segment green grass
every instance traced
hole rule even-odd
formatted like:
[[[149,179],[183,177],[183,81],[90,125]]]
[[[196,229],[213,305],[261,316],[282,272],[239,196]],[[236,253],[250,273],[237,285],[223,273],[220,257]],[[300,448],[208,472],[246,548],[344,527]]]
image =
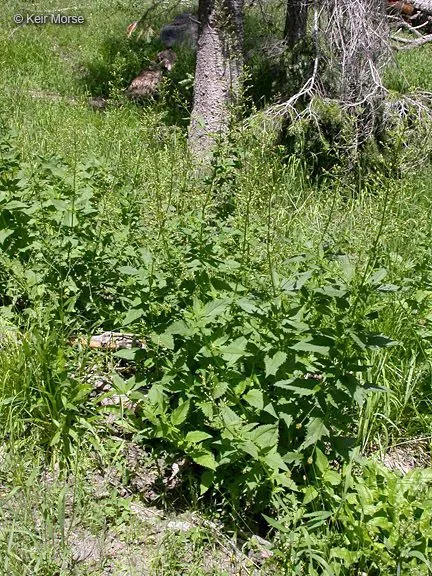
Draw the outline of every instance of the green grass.
[[[432,432],[430,389],[432,352],[431,169],[427,164],[413,171],[408,161],[416,146],[401,147],[404,159],[398,178],[382,169],[366,176],[360,186],[337,168],[317,185],[304,168],[311,158],[289,156],[262,132],[237,131],[233,136],[230,156],[220,156],[206,182],[195,179],[186,150],[186,132],[190,87],[177,84],[192,71],[193,55],[186,53],[159,98],[140,106],[125,101],[121,91],[160,49],[156,36],[149,42],[126,38],[126,28],[144,9],[129,2],[103,0],[75,9],[87,19],[84,26],[15,26],[11,17],[24,9],[18,2],[4,3],[0,36],[0,117],[3,131],[16,134],[0,144],[0,216],[0,567],[0,574],[23,575],[135,573],[208,575],[237,574],[247,567],[248,538],[254,531],[275,541],[274,554],[265,564],[251,556],[258,574],[352,574],[350,564],[368,574],[426,574],[432,539],[427,524],[430,514],[430,469],[404,478],[359,458],[349,465],[336,464],[338,436],[353,437],[364,454],[420,438],[425,460]],[[432,90],[429,46],[397,56],[401,72],[389,72],[388,85],[393,91]],[[134,332],[147,342],[146,351],[114,353],[89,350],[75,340],[108,329]],[[293,421],[277,441],[266,427],[263,446],[244,423],[270,427],[275,407]],[[307,379],[285,396],[275,384],[299,377],[298,373],[323,377],[329,388],[301,393]],[[129,442],[144,450],[141,474],[154,477],[151,487],[136,489],[135,469],[124,453]],[[164,523],[186,508],[198,515],[185,533],[168,530]],[[338,375],[354,372],[358,382],[353,398],[333,395]],[[280,355],[318,333],[330,351],[308,348],[290,358]],[[77,560],[77,540],[104,544],[90,562]],[[155,505],[165,516],[154,525],[132,510]],[[86,100],[100,94],[115,101],[103,112],[92,111]],[[308,444],[319,416],[333,432]],[[116,393],[138,404],[134,414],[124,401],[103,406]],[[96,394],[93,384],[102,378],[111,383],[111,390]],[[305,272],[311,276],[302,287],[283,289]],[[168,18],[160,9],[150,20],[154,30]],[[167,479],[186,456],[177,484]],[[41,14],[59,6],[46,0],[36,6]],[[368,538],[367,523],[374,522],[375,539]],[[257,443],[244,456],[244,439]],[[285,471],[298,490],[286,489]],[[217,521],[211,530],[202,515]],[[362,396],[368,385],[380,390]],[[264,524],[262,512],[274,520]]]

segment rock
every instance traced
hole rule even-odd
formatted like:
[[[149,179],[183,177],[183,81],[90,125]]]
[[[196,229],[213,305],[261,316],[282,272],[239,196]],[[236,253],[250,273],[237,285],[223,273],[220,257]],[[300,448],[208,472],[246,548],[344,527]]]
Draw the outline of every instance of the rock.
[[[168,48],[185,43],[195,49],[198,37],[198,22],[192,13],[182,13],[176,17],[173,21],[162,28],[160,34],[160,40]]]

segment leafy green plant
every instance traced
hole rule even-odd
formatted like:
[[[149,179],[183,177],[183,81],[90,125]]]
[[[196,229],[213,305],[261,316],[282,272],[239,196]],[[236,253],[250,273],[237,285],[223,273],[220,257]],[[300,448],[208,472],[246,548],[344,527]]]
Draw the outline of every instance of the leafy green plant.
[[[228,491],[234,500],[244,500],[257,506],[266,506],[275,494],[284,489],[297,489],[294,479],[317,445],[331,455],[346,457],[357,436],[353,417],[372,386],[365,376],[371,351],[396,344],[390,338],[369,331],[363,320],[369,294],[379,294],[380,274],[356,288],[352,268],[346,258],[338,265],[326,259],[323,251],[321,263],[312,262],[312,256],[299,255],[286,264],[287,277],[274,273],[271,286],[257,275],[240,282],[241,263],[232,258],[223,258],[223,239],[217,239],[210,228],[201,228],[197,250],[193,251],[195,236],[185,240],[194,259],[183,264],[194,280],[192,286],[187,278],[182,285],[190,292],[175,320],[163,330],[153,333],[153,350],[120,352],[119,356],[139,361],[143,356],[153,358],[155,369],[142,376],[141,387],[149,386],[148,394],[135,392],[134,399],[142,399],[143,429],[139,437],[151,436],[167,441],[204,469],[201,478],[201,494],[214,484]],[[359,296],[355,290],[362,290],[362,306],[353,306]]]
[[[279,499],[279,516],[277,520],[267,517],[268,523],[279,531],[276,558],[284,568],[287,574],[296,574],[307,568],[310,574],[322,574],[339,576],[357,573],[362,571],[368,574],[429,574],[431,569],[430,558],[432,547],[431,517],[432,513],[431,499],[432,481],[431,469],[413,470],[403,477],[373,460],[356,460],[361,466],[361,475],[349,465],[337,471],[320,450],[316,448],[313,465],[315,479],[304,491],[303,501]]]

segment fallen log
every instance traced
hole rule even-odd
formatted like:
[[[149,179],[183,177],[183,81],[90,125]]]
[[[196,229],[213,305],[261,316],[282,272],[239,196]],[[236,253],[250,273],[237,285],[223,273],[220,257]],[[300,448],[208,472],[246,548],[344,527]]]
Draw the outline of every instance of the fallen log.
[[[139,348],[143,349],[146,348],[146,343],[133,334],[120,333],[111,331],[107,331],[98,335],[94,335],[89,338],[83,337],[73,339],[71,344],[76,344],[78,343],[85,347],[93,349],[101,349],[113,351],[124,349]]]

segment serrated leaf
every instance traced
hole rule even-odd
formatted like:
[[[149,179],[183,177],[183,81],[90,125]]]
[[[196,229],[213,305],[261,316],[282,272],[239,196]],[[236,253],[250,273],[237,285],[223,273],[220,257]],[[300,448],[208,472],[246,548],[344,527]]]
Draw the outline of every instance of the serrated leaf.
[[[222,356],[224,360],[232,364],[242,357],[251,355],[246,352],[246,347],[248,342],[245,337],[239,337],[228,345],[221,348]]]
[[[226,426],[231,426],[231,425],[239,423],[241,420],[240,416],[233,411],[230,407],[226,406],[222,406],[220,413],[223,420]]]
[[[318,470],[322,473],[323,473],[329,468],[329,464],[328,460],[321,450],[317,447],[315,450],[315,464]]]
[[[211,319],[216,318],[222,314],[231,304],[231,300],[227,299],[217,299],[210,302],[205,305],[202,311],[202,315],[207,319]]]
[[[273,418],[278,419],[278,415],[272,403],[270,401],[268,404],[264,406],[263,411],[272,416]]]
[[[201,466],[202,466],[211,470],[216,470],[217,466],[216,460],[211,452],[204,450],[191,451],[190,456],[194,462]]]
[[[323,421],[319,418],[314,418],[310,420],[307,426],[307,431],[304,443],[303,442],[302,448],[304,449],[318,442],[321,438],[329,435],[329,431],[326,427]]]
[[[276,470],[280,470],[287,471],[288,469],[281,456],[278,452],[272,450],[272,451],[265,455],[263,459],[263,460],[271,469]]]
[[[260,410],[262,410],[264,406],[264,400],[262,391],[258,389],[250,389],[243,397],[243,399],[250,405]]]
[[[166,334],[177,335],[185,337],[190,336],[193,332],[193,331],[183,320],[179,320],[170,325],[165,331]]]
[[[378,291],[383,292],[395,292],[400,290],[400,286],[399,286],[392,284],[383,284],[378,287]]]
[[[279,418],[284,421],[288,429],[292,425],[293,421],[293,416],[290,414],[282,412],[279,412]]]
[[[298,274],[296,277],[288,279],[285,278],[281,280],[280,285],[281,290],[288,292],[293,292],[300,290],[305,284],[313,275],[313,271],[311,270]]]
[[[281,351],[277,351],[272,357],[267,355],[266,354],[265,361],[266,377],[271,375],[275,375],[278,370],[282,364],[286,361],[287,357],[286,353]]]
[[[203,402],[198,404],[199,407],[203,413],[206,418],[211,419],[213,418],[214,407],[214,403],[212,402]]]
[[[367,279],[367,283],[370,284],[374,285],[381,284],[382,280],[386,277],[388,273],[386,269],[380,269],[376,271]]]
[[[255,314],[258,310],[257,306],[253,303],[253,301],[245,297],[240,299],[236,301],[236,303],[241,309],[250,314]]]
[[[140,248],[138,251],[140,254],[142,262],[148,267],[152,264],[153,258],[151,254],[148,250],[144,248]]]
[[[218,399],[222,397],[226,392],[228,388],[228,383],[226,382],[217,382],[213,390],[213,399]]]
[[[313,344],[313,341],[301,341],[292,346],[292,350],[301,351],[318,354],[324,355],[328,355],[330,350],[330,346],[325,346]]]
[[[269,448],[277,445],[278,439],[278,427],[273,424],[267,424],[258,426],[253,430],[247,434],[248,439],[249,439],[261,448]]]
[[[211,435],[207,433],[202,431],[196,430],[197,431],[192,431],[187,433],[185,440],[190,443],[197,443],[213,437]]]
[[[170,334],[166,332],[159,334],[155,333],[151,335],[151,339],[156,345],[164,347],[168,349],[173,350],[174,348],[174,340],[172,334]]]
[[[337,287],[330,285],[325,286],[320,288],[316,288],[314,291],[316,293],[335,298],[339,298],[344,297],[347,293],[347,289],[345,288]]]
[[[296,386],[292,384],[293,380],[284,380],[276,382],[274,386],[286,389],[291,391],[295,394],[299,396],[308,396],[316,394],[319,385],[316,381],[310,380],[306,380],[294,379],[294,382],[301,383],[305,383],[301,386]]]
[[[239,448],[249,455],[253,458],[257,460],[259,456],[259,452],[258,449],[254,443],[250,440],[246,440],[239,443]]]
[[[189,399],[178,406],[172,413],[171,417],[171,421],[174,426],[181,424],[186,420],[187,416],[190,407],[190,403]]]

